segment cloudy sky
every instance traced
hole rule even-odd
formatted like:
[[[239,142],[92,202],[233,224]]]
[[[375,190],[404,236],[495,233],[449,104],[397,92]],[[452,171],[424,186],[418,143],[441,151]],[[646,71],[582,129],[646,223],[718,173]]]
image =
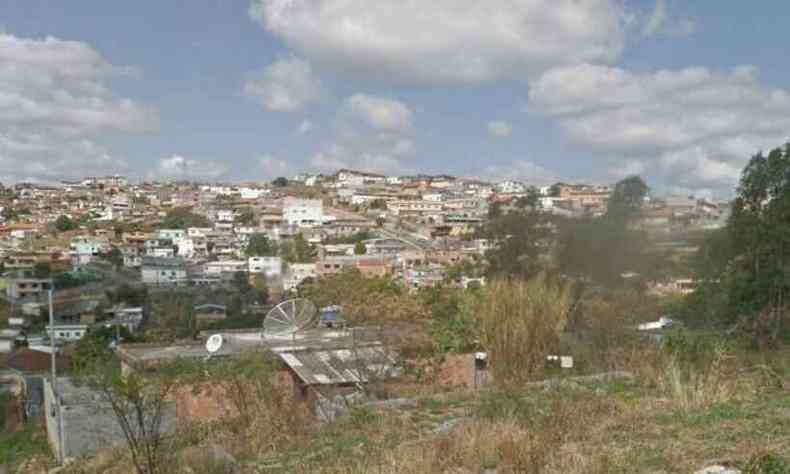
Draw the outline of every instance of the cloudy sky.
[[[138,178],[189,178],[205,180],[259,180],[306,171],[327,171],[348,167],[395,174],[430,172],[489,178],[517,178],[540,184],[556,179],[608,182],[638,172],[659,192],[696,192],[725,196],[737,181],[742,165],[754,152],[781,144],[790,136],[790,69],[786,64],[786,18],[790,17],[790,4],[784,0],[764,0],[758,3],[732,0],[138,0],[134,2],[8,0],[0,1],[0,181],[30,179],[48,181],[116,171]]]

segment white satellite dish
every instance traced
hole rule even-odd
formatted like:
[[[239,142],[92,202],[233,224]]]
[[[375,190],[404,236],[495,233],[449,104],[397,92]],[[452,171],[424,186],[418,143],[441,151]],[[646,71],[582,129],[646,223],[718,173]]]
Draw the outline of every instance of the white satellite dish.
[[[206,342],[206,350],[210,353],[208,354],[213,354],[217,352],[221,348],[223,344],[223,338],[221,334],[215,334],[210,336]]]
[[[266,316],[263,323],[263,336],[282,336],[291,335],[300,330],[305,329],[314,322],[317,312],[315,305],[307,299],[298,298],[284,301],[273,308]]]

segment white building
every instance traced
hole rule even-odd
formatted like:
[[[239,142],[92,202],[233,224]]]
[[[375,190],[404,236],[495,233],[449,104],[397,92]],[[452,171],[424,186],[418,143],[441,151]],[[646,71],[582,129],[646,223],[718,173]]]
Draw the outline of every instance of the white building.
[[[293,198],[288,198],[284,199],[283,208],[283,219],[288,225],[307,226],[321,225],[324,221],[323,210],[323,202],[320,200],[313,200]]]
[[[317,268],[315,263],[304,263],[300,264],[289,264],[288,271],[283,281],[283,287],[285,291],[288,291],[294,289],[306,279],[309,278],[316,278],[317,274]]]
[[[168,258],[144,258],[142,264],[141,272],[142,282],[149,285],[177,285],[186,283],[187,279],[187,274],[186,269],[183,263],[180,259]]]
[[[56,323],[54,326],[54,337],[55,341],[71,342],[80,340],[87,332],[88,328],[88,324],[74,323]],[[49,324],[46,327],[46,334],[49,335],[53,329]]]
[[[216,213],[216,221],[221,222],[226,222],[224,223],[230,222],[232,223],[234,219],[234,214],[232,210],[218,210]]]
[[[282,260],[280,257],[270,256],[260,256],[256,257],[250,257],[248,260],[248,271],[251,273],[263,273],[267,278],[280,276],[282,272]]]
[[[496,186],[497,191],[501,193],[523,193],[527,191],[526,186],[522,183],[517,181],[509,180],[499,182]]]
[[[204,265],[204,275],[218,275],[225,273],[246,272],[249,266],[248,262],[243,260],[225,260],[221,261],[207,262]]]
[[[158,232],[158,239],[169,240],[175,243],[179,240],[185,238],[187,234],[185,230],[179,229],[160,229]]]

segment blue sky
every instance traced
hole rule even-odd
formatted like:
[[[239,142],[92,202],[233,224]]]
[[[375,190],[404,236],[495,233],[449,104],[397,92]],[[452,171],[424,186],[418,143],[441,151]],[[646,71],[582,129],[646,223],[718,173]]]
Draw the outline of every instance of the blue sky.
[[[387,173],[442,172],[495,179],[511,177],[539,183],[562,179],[608,182],[638,172],[658,191],[726,195],[737,181],[738,171],[753,151],[783,143],[790,127],[790,70],[782,61],[785,51],[784,18],[790,17],[790,2],[766,0],[754,5],[736,0],[633,0],[435,0],[220,0],[111,2],[95,0],[66,2],[5,0],[0,6],[0,61],[0,113],[0,180],[55,179],[117,170],[137,178],[191,178],[211,180],[261,180],[302,171],[329,171],[343,165]],[[66,113],[83,106],[89,113]]]

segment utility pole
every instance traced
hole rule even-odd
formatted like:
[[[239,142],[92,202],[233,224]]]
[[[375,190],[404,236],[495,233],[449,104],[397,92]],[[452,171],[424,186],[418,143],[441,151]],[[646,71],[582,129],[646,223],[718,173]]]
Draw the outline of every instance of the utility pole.
[[[62,415],[62,410],[59,393],[57,386],[56,361],[55,331],[53,305],[53,283],[50,279],[50,287],[48,293],[49,319],[50,329],[51,368],[51,384],[53,395],[53,402],[56,408],[58,429],[58,459],[61,465],[63,464],[65,457],[63,450],[64,448],[64,435]]]

